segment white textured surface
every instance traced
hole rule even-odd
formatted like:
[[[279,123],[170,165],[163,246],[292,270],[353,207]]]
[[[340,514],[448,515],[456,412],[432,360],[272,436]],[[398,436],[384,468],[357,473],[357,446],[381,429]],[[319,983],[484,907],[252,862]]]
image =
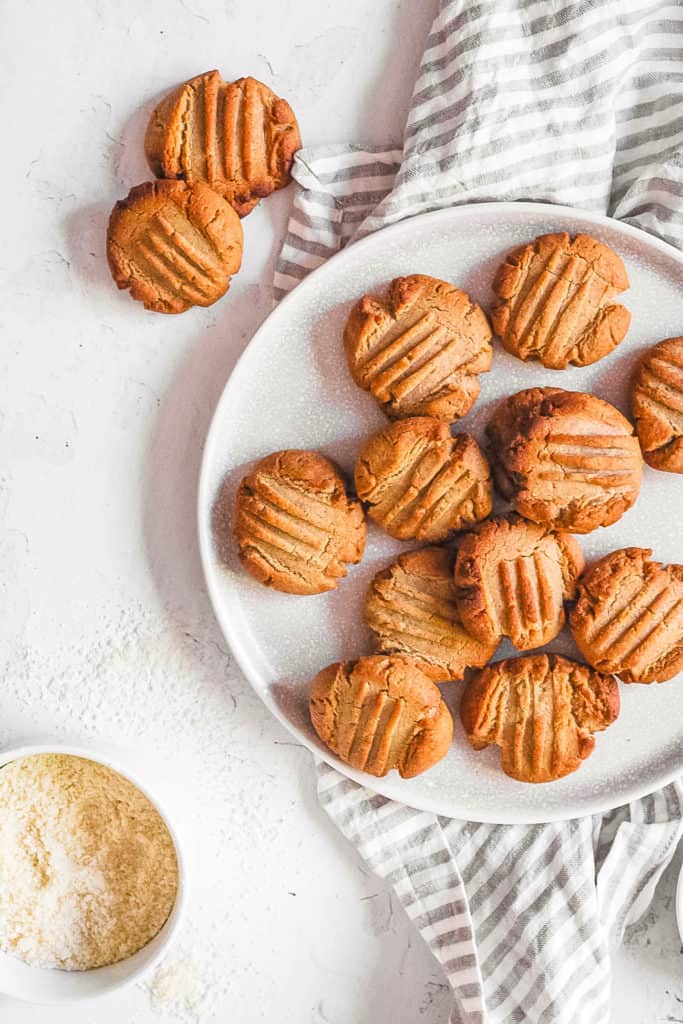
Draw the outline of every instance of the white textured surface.
[[[0,276],[0,672],[0,744],[36,730],[142,745],[162,764],[173,762],[185,775],[181,804],[195,840],[189,913],[177,950],[157,983],[90,1005],[53,1012],[0,1000],[2,1024],[149,1024],[179,1020],[338,1024],[446,1023],[447,994],[434,963],[376,879],[367,876],[316,805],[308,754],[295,746],[255,697],[227,656],[204,593],[194,535],[194,509],[199,453],[209,418],[232,364],[268,308],[272,263],[290,199],[286,193],[272,199],[247,219],[245,265],[229,296],[211,309],[173,318],[152,315],[112,288],[103,258],[105,220],[114,201],[147,175],[141,149],[144,125],[155,100],[171,85],[201,70],[219,66],[226,76],[252,73],[272,82],[296,107],[306,142],[398,140],[432,5],[386,0],[303,0],[275,5],[267,0],[161,0],[67,3],[5,4],[0,52],[7,87],[0,98],[5,134],[2,181],[7,185]],[[673,931],[671,872],[654,916],[618,961],[615,1022],[642,1024],[683,1018],[680,946]]]

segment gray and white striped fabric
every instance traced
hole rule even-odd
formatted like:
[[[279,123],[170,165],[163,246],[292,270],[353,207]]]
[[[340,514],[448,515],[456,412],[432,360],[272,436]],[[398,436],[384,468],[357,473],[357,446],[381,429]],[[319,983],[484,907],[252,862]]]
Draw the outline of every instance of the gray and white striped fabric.
[[[683,3],[632,0],[450,0],[439,5],[414,91],[402,150],[342,146],[300,151],[293,171],[298,187],[274,282],[278,298],[345,244],[400,219],[437,208],[474,201],[529,199],[579,206],[626,219],[683,248]],[[609,1018],[610,948],[621,941],[625,927],[643,913],[682,833],[683,787],[680,783],[600,817],[536,826],[485,825],[442,818],[391,802],[320,763],[317,784],[322,805],[372,869],[388,881],[441,964],[454,993],[452,1024],[606,1024]]]

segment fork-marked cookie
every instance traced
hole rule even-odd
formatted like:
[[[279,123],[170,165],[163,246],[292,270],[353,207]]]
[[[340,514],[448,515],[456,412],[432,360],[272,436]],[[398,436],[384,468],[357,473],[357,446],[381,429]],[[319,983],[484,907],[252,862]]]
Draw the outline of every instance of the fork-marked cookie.
[[[623,306],[612,302],[615,297],[630,286],[623,262],[616,252],[589,236],[580,233],[572,239],[568,233],[546,234],[510,253],[495,275],[493,288],[500,301],[492,312],[492,323],[506,350],[524,360],[539,359],[546,367],[560,369],[572,364],[582,366],[596,362],[615,348],[623,339],[630,324],[630,312]]]
[[[683,336],[661,341],[646,351],[640,361],[634,376],[631,397],[637,433],[645,461],[653,468],[670,472],[683,473]]]
[[[149,165],[157,177],[207,183],[230,203],[241,217],[247,215],[260,200],[288,183],[294,155],[301,145],[297,121],[288,103],[278,97],[264,84],[248,76],[226,84],[217,70],[199,75],[179,86],[160,102],[150,118],[145,141],[145,151]]]
[[[376,575],[369,588],[365,605],[365,621],[375,635],[378,650],[384,653],[399,653],[409,655],[416,659],[421,669],[435,681],[462,680],[466,668],[483,666],[495,652],[497,640],[481,641],[470,634],[463,625],[456,603],[456,591],[453,575],[454,552],[438,546],[402,553],[396,562]]]
[[[465,293],[444,281],[420,274],[393,279],[384,298],[366,294],[354,305],[345,328],[344,341],[348,365],[355,382],[364,389],[370,391],[387,414],[393,418],[417,415],[431,416],[451,422],[465,415],[473,405],[479,393],[478,374],[490,369],[492,355],[491,330],[485,314]]]
[[[667,681],[683,669],[683,565],[664,565],[651,559],[651,549],[627,548],[613,551],[591,566],[579,581],[576,603],[570,615],[570,624],[577,645],[588,662],[601,671],[614,672],[625,682],[649,683]]]
[[[522,782],[541,783],[554,781],[576,770],[595,747],[594,733],[603,730],[617,718],[620,704],[617,684],[614,678],[558,655],[536,654],[501,661],[471,674],[461,699],[460,716],[470,744],[478,751],[494,743],[501,747],[503,772]]]
[[[228,290],[231,276],[239,271],[242,254],[242,229],[239,219],[230,205],[202,182],[192,186],[180,181],[156,181],[134,187],[126,198],[117,202],[110,217],[107,235],[107,257],[114,280],[120,289],[128,288],[133,298],[143,302],[146,309],[166,313],[180,313],[194,306],[210,306]]]
[[[365,521],[360,503],[347,496],[343,479],[335,466],[321,454],[312,451],[285,450],[267,456],[243,479],[237,493],[234,527],[241,562],[246,570],[260,582],[277,590],[302,595],[322,593],[336,587],[339,580],[347,574],[347,564],[360,562],[365,542]]]
[[[446,754],[452,739],[453,721],[437,687],[411,658],[397,655],[390,656],[376,655],[333,664],[322,670],[312,682],[309,704],[312,723],[321,740],[343,761],[355,768],[380,777],[396,768],[404,779],[411,778],[432,767]]]
[[[475,440],[467,434],[452,436],[447,425],[433,418],[415,417],[393,423],[369,438],[361,450],[356,463],[355,480],[357,494],[368,506],[368,514],[393,537],[438,542],[446,539],[451,532],[464,529],[485,518],[491,511],[491,486],[489,465]]]

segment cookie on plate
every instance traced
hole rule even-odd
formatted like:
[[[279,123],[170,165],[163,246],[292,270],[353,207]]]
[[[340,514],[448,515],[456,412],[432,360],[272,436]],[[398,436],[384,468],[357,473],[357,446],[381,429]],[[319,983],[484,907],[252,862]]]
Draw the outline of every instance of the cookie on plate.
[[[582,551],[571,534],[516,517],[489,520],[474,532],[466,535],[459,546],[454,573],[458,610],[463,624],[470,634],[487,643],[497,643],[501,637],[508,637],[518,650],[528,650],[541,646],[556,637],[565,622],[564,601],[573,597],[577,580],[584,566]]]
[[[249,77],[226,84],[218,71],[213,70],[198,76],[179,86],[163,99],[151,115],[145,139],[145,153],[151,169],[157,177],[207,183],[230,203],[241,217],[247,215],[260,200],[288,183],[294,154],[302,146],[297,121],[288,103],[278,97],[264,84]]]
[[[120,289],[128,288],[133,298],[143,302],[146,309],[164,313],[180,313],[194,306],[210,306],[228,290],[230,279],[240,268],[242,255],[242,229],[239,219],[230,205],[202,182],[192,186],[180,181],[147,182],[133,188],[125,199],[117,202],[110,217],[107,235],[107,256],[113,278]]]
[[[570,615],[570,624],[577,645],[588,662],[600,671],[612,672],[628,683],[649,683],[669,680],[683,669],[683,565],[665,565],[651,560],[651,549],[627,548],[611,552],[589,568],[579,580],[576,603]]]
[[[368,514],[393,537],[400,539],[416,539],[432,542],[444,541],[452,531],[464,529],[485,518],[491,511],[492,491],[489,466],[476,441],[466,433],[452,436],[447,425],[433,418],[417,417],[395,422],[369,438],[361,450],[354,469],[357,494],[368,505]]]
[[[316,676],[311,687],[309,704],[312,723],[320,739],[343,761],[352,767],[381,778],[395,767],[403,778],[411,778],[427,770],[445,756],[452,740],[453,720],[438,688],[411,658],[397,655],[387,656],[377,655],[329,665]]]
[[[646,351],[639,363],[634,376],[631,395],[633,415],[636,421],[636,428],[645,461],[653,468],[683,474],[683,336],[662,341]]]
[[[360,562],[365,542],[365,520],[360,502],[348,498],[342,476],[328,459],[315,451],[285,450],[268,455],[242,480],[237,493],[234,526],[241,561],[245,569],[261,583],[287,593],[305,595],[321,593],[335,588],[340,578],[346,576],[347,564]]]
[[[377,649],[386,654],[398,653],[412,656],[423,672],[436,681],[461,680],[467,668],[483,666],[495,652],[498,640],[482,641],[475,638],[463,627],[455,600],[456,594],[453,576],[454,552],[437,546],[401,554],[396,562],[375,576],[368,591],[364,610],[365,621],[376,637]]]
[[[371,393],[391,418],[426,414],[450,422],[466,415],[479,394],[478,374],[490,369],[492,354],[490,325],[482,310],[467,294],[444,281],[417,274],[392,280],[384,299],[365,294],[351,311],[344,333],[344,344],[350,372],[358,385]]]
[[[593,733],[604,730],[617,718],[620,706],[618,688],[615,678],[558,655],[535,654],[501,661],[471,674],[463,693],[460,706],[460,717],[469,741],[475,750],[480,750],[491,744],[501,746],[502,768],[506,774],[522,782],[539,783],[554,781],[575,771],[592,752],[595,745]]]
[[[524,360],[539,359],[545,367],[560,369],[572,364],[582,366],[594,363],[613,350],[623,339],[630,324],[630,312],[623,306],[612,302],[615,297],[630,286],[623,260],[611,248],[587,235],[579,234],[572,239],[567,232],[540,236],[532,242],[509,253],[494,278],[493,289],[500,301],[491,314],[493,326],[507,351]]]
[[[612,405],[590,394],[553,388],[533,388],[510,396],[498,406],[487,428],[494,478],[501,493],[512,501],[515,510],[532,521],[582,534],[616,522],[635,501],[639,492],[642,470],[640,447],[628,420]]]

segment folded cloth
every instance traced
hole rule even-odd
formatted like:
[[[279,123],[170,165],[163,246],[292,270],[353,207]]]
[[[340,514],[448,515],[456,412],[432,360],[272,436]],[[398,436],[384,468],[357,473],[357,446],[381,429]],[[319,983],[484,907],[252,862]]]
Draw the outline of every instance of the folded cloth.
[[[449,0],[439,5],[415,86],[402,150],[348,146],[301,150],[293,167],[298,189],[274,281],[278,298],[348,242],[407,216],[468,201],[528,199],[579,206],[630,221],[683,249],[683,4],[638,0]],[[608,1024],[610,990],[610,948],[621,941],[625,927],[643,914],[683,831],[683,786],[680,782],[601,816],[536,826],[487,825],[443,818],[394,803],[319,763],[318,792],[323,807],[371,868],[389,882],[442,966],[454,995],[451,1021],[458,1024]]]

